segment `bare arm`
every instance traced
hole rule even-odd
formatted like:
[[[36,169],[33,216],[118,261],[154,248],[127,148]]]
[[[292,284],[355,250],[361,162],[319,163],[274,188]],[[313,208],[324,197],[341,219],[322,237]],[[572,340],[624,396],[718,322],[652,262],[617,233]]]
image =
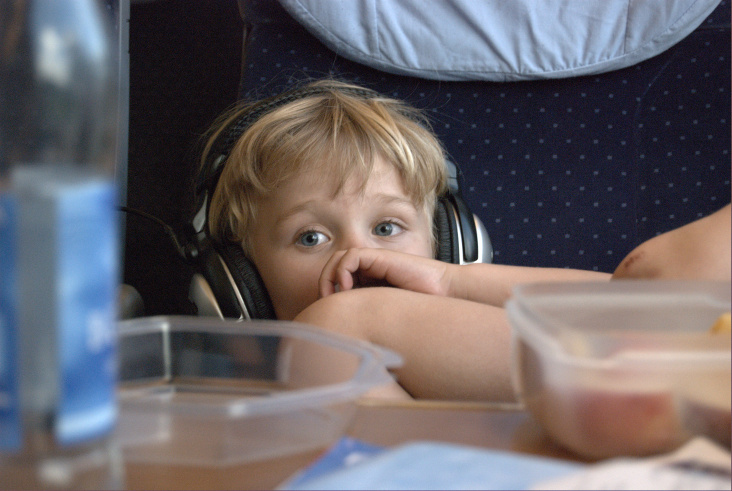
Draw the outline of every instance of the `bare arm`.
[[[513,288],[517,285],[527,283],[562,281],[606,281],[610,279],[610,274],[592,271],[558,268],[549,268],[514,266],[490,264],[472,264],[463,266],[451,265],[449,269],[452,273],[450,281],[451,296],[495,306],[502,307],[512,294]]]
[[[622,261],[614,273],[613,278],[686,279],[702,279],[730,281],[732,274],[732,227],[730,210],[731,206],[727,205],[713,214],[690,223],[686,225],[655,237],[639,245]]]
[[[590,271],[556,268],[525,267],[488,264],[454,265],[431,259],[383,249],[352,249],[335,254],[325,267],[320,279],[320,294],[324,297],[337,291],[336,286],[342,291],[365,285],[376,280],[403,289],[434,295],[451,297],[501,307],[509,297],[514,286],[523,283],[554,281],[578,281],[609,280],[609,274]]]
[[[307,323],[384,346],[397,352],[404,358],[404,366],[395,372],[399,383],[412,397],[425,398],[514,401],[510,378],[510,330],[503,309],[458,299],[423,294],[395,288],[367,288],[343,292],[320,299],[302,312],[295,320]]]

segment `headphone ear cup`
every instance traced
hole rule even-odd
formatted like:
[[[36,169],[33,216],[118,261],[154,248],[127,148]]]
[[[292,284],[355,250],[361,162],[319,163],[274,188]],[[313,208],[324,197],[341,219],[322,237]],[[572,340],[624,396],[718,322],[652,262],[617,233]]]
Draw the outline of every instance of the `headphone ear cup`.
[[[228,268],[235,286],[238,290],[249,314],[249,319],[276,319],[274,309],[262,279],[253,263],[246,257],[243,251],[237,244],[224,244],[217,247],[218,252]]]
[[[456,264],[460,264],[459,250],[460,252],[458,232],[453,206],[451,202],[445,197],[440,196],[437,200],[434,215],[434,220],[433,224],[436,241],[436,251],[435,258],[441,261]]]

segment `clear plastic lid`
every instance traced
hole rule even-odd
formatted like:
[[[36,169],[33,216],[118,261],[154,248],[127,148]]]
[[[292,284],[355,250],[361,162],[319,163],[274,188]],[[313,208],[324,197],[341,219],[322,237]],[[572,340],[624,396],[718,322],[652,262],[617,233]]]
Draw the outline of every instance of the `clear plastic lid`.
[[[371,344],[324,331],[308,325],[290,322],[270,321],[241,322],[199,317],[150,317],[119,322],[121,402],[137,407],[154,407],[163,403],[172,411],[239,417],[259,414],[280,413],[352,400],[373,388],[393,381],[387,370],[401,365],[401,358],[395,353]]]
[[[721,314],[730,310],[730,282],[699,281],[617,280],[609,282],[549,283],[521,285],[515,288],[514,293],[506,308],[513,327],[520,336],[543,352],[556,351],[566,355],[585,358],[636,357],[640,352],[646,359],[673,356],[678,360],[681,353],[716,353],[729,358],[730,336],[710,336],[710,329]]]

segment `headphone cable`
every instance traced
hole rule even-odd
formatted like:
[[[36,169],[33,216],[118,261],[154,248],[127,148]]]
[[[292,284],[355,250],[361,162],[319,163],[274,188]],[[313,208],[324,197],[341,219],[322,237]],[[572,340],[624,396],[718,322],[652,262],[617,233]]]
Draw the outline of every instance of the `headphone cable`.
[[[127,213],[139,216],[152,221],[157,224],[160,225],[171,240],[176,250],[184,259],[188,256],[187,252],[188,248],[181,244],[181,240],[172,227],[167,224],[162,220],[155,216],[141,210],[136,209],[123,206],[119,206],[117,210]]]

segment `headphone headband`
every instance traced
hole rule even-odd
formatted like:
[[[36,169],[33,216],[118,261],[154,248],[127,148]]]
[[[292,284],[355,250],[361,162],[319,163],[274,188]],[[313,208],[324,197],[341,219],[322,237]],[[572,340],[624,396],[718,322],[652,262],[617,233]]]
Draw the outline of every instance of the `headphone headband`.
[[[296,88],[287,92],[256,102],[230,123],[225,130],[225,138],[217,140],[222,142],[218,147],[218,151],[213,151],[211,156],[207,158],[204,167],[200,172],[196,184],[196,193],[203,200],[209,197],[212,193],[216,186],[224,165],[233,147],[239,139],[252,124],[263,116],[289,103],[312,96],[326,94],[334,90],[369,99],[379,97],[378,93],[372,90],[363,88],[346,86],[336,87],[325,85]]]

